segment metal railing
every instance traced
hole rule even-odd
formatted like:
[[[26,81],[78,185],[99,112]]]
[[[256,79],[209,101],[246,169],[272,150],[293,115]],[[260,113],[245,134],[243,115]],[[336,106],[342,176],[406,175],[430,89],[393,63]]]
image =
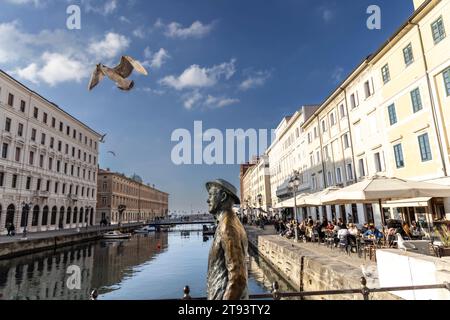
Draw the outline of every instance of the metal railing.
[[[272,286],[272,293],[250,295],[249,300],[266,299],[280,300],[283,298],[291,298],[295,297],[302,298],[312,296],[343,295],[344,294],[361,294],[364,300],[369,300],[371,293],[383,292],[402,291],[438,289],[447,289],[450,293],[450,283],[446,282],[442,284],[411,286],[386,287],[378,288],[367,288],[367,281],[365,277],[361,277],[360,282],[362,286],[358,289],[349,289],[331,290],[315,291],[293,292],[280,292],[278,282],[274,282]],[[183,290],[184,294],[183,298],[179,299],[164,299],[167,300],[172,300],[176,301],[183,300],[207,300],[207,297],[200,297],[194,298],[190,296],[190,286],[185,286]],[[97,300],[98,292],[95,288],[90,295],[90,300]]]

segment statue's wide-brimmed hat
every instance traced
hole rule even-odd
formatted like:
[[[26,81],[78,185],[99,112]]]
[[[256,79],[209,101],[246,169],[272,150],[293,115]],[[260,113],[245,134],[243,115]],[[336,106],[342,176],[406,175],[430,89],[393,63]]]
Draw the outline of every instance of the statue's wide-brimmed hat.
[[[235,204],[240,204],[240,199],[237,195],[237,189],[230,183],[222,179],[217,179],[213,181],[211,181],[206,183],[206,189],[209,190],[212,186],[216,186],[221,188],[225,190],[230,196],[232,196],[235,201]]]

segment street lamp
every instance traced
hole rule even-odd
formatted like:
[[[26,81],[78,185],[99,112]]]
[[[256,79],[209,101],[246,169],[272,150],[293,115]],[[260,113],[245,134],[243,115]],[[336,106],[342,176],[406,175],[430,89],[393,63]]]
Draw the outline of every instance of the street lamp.
[[[299,175],[298,171],[294,171],[294,172],[289,181],[288,186],[291,191],[292,191],[294,198],[294,213],[296,225],[295,226],[295,241],[298,241],[298,230],[297,226],[298,222],[297,215],[297,210],[296,197],[298,189],[300,182]]]
[[[259,210],[258,208],[259,214],[259,219],[261,220],[260,223],[261,228],[264,229],[264,224],[262,218],[262,212],[261,214],[262,208],[261,209],[262,203],[262,196],[263,195],[259,194],[258,193],[257,198],[259,205]]]
[[[23,238],[26,238],[27,236],[27,232],[28,218],[29,212],[32,206],[32,202],[28,203],[23,202],[22,205],[22,212],[25,212],[25,225],[23,231]]]

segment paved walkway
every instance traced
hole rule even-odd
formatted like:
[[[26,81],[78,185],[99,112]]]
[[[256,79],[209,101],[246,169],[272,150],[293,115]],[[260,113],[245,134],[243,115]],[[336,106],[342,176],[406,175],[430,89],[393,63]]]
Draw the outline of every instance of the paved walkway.
[[[276,232],[273,226],[266,226],[264,230],[254,226],[245,226],[247,232],[263,236],[270,236],[277,237],[277,241],[282,241],[294,247],[298,247],[309,252],[323,256],[330,260],[330,264],[332,262],[347,266],[353,270],[361,270],[361,275],[363,277],[361,265],[363,265],[367,272],[371,274],[370,276],[366,276],[369,286],[374,287],[378,287],[379,285],[377,267],[376,262],[370,261],[368,257],[364,260],[364,256],[360,258],[355,252],[348,255],[343,251],[338,248],[327,248],[324,244],[312,243],[296,242],[292,239],[289,239],[279,236]]]
[[[87,228],[85,227],[79,228],[80,232],[77,228],[60,230],[49,231],[39,232],[28,232],[26,240],[34,240],[50,238],[62,236],[100,231],[105,231],[103,232],[114,230],[119,228],[116,224],[111,226],[104,227],[96,226],[91,226]],[[22,235],[22,232],[12,237],[8,236],[0,236],[0,244],[16,242],[25,240]],[[135,223],[131,224],[123,224],[121,228],[136,227],[141,226],[141,223]]]

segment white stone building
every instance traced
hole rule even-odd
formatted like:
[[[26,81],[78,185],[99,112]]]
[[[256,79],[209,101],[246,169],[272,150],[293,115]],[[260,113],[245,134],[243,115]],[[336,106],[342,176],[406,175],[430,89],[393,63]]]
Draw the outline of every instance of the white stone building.
[[[0,70],[0,234],[6,234],[6,226],[12,223],[17,233],[21,233],[26,225],[29,232],[74,228],[95,223],[94,211],[96,206],[97,186],[98,151],[100,135],[89,127],[37,93],[31,90],[4,72]]]

